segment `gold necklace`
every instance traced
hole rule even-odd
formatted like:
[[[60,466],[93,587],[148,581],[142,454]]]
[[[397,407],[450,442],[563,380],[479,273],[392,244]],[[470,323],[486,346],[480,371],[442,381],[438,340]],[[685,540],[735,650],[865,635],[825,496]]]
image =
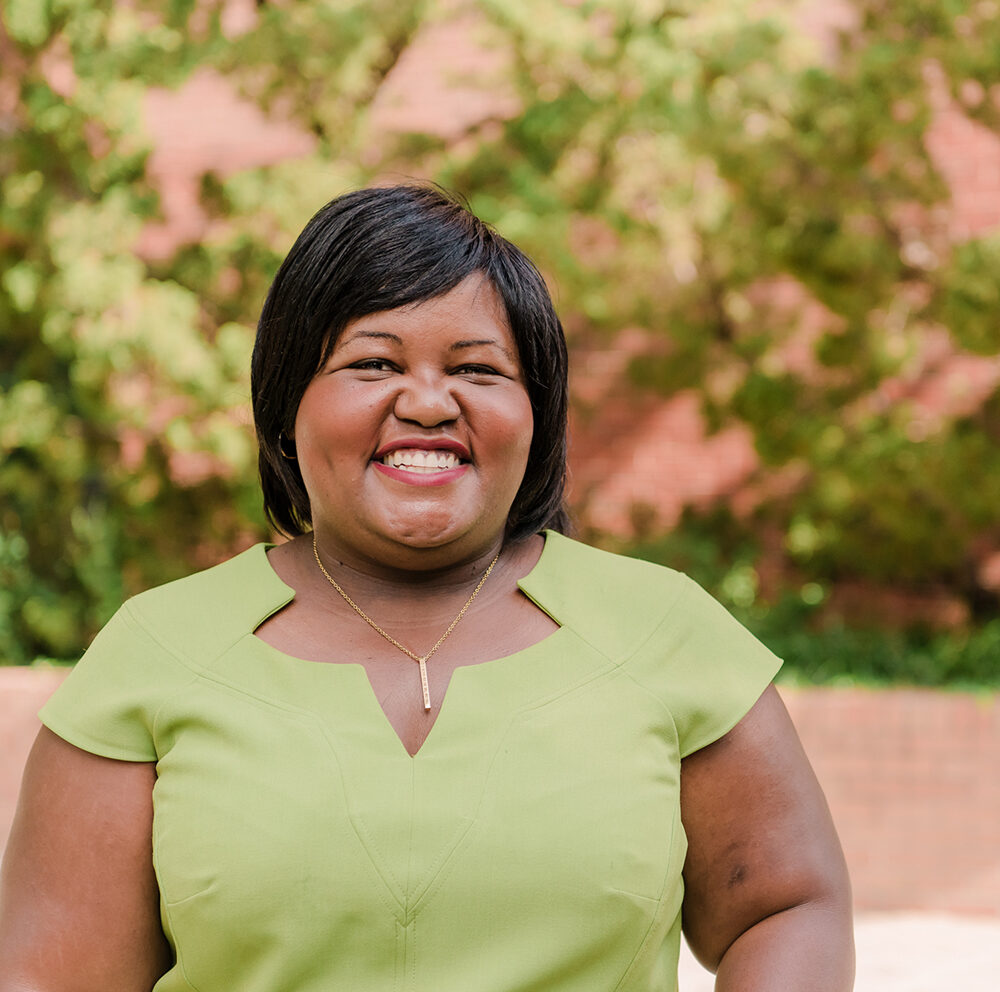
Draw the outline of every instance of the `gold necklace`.
[[[336,581],[323,564],[319,555],[315,532],[313,538],[313,550],[315,559],[323,575],[357,614],[379,634],[407,656],[418,663],[425,711],[429,711],[431,706],[426,666],[426,662],[437,650],[461,620],[477,596],[500,557],[500,552],[491,562],[468,599],[448,627],[430,650],[421,657],[393,637],[363,611]]]

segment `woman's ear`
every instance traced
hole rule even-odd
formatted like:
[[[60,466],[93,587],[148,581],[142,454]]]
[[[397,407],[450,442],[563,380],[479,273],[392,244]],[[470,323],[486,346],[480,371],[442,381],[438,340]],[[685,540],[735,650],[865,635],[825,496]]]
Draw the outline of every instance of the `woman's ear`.
[[[279,432],[278,441],[278,448],[282,457],[290,461],[297,461],[297,453],[294,442],[294,438],[283,430]]]

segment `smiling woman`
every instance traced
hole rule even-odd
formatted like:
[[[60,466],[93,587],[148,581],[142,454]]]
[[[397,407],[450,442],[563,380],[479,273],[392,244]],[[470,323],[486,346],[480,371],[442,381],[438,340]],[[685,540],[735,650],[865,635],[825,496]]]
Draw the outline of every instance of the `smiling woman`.
[[[500,360],[509,373],[517,368],[531,407],[533,426],[528,463],[508,516],[506,535],[515,540],[551,527],[565,531],[568,522],[563,505],[566,448],[567,366],[565,340],[544,281],[524,254],[458,205],[431,188],[399,187],[350,193],[325,207],[308,224],[279,270],[262,312],[253,360],[254,410],[261,450],[261,474],[267,511],[274,524],[287,533],[300,534],[311,527],[311,507],[297,460],[282,457],[280,438],[294,435],[296,414],[304,392],[338,347],[349,346],[354,338],[402,347],[390,336],[422,320],[415,311],[432,308],[460,309],[442,318],[460,321],[474,314],[473,325],[451,324],[452,367],[480,365],[483,375]],[[393,357],[384,350],[357,356],[360,363],[391,370]],[[495,345],[486,356],[474,352],[490,345]],[[484,323],[483,334],[469,329]],[[449,296],[464,282],[464,291]],[[353,321],[352,333],[343,333]]]
[[[355,568],[386,559],[395,565],[431,561],[429,550],[443,563],[497,553],[512,505],[524,479],[533,433],[533,414],[516,345],[500,300],[486,276],[475,272],[440,297],[354,319],[337,338],[326,361],[301,397],[290,436],[296,445],[298,466],[307,494],[323,493],[323,499],[310,499],[311,521],[323,553]]]
[[[289,541],[253,548],[210,570],[138,596],[123,606],[42,712],[44,726],[28,764],[0,890],[0,992],[89,988],[179,992],[381,990],[452,992],[674,992],[681,925],[723,990],[803,989],[847,992],[852,971],[849,885],[827,808],[771,682],[780,662],[691,581],[668,569],[590,549],[565,536],[566,348],[544,281],[524,255],[460,205],[432,188],[395,187],[354,192],[331,202],[310,221],[280,268],[261,315],[251,374],[266,513]]]

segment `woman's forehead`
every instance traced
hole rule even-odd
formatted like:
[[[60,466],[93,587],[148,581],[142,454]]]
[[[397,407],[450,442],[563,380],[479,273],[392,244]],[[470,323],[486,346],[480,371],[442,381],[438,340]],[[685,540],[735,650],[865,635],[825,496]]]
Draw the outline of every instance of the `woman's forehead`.
[[[492,282],[486,275],[476,272],[445,292],[425,299],[410,302],[395,308],[370,312],[348,320],[334,343],[334,347],[340,347],[356,338],[365,336],[391,338],[432,329],[451,328],[467,346],[473,340],[481,339],[483,343],[500,342],[506,347],[516,347],[505,304]]]

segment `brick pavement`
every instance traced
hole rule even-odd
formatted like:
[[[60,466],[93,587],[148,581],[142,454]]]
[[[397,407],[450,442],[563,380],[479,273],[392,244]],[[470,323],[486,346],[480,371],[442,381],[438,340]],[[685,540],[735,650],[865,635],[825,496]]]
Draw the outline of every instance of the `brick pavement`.
[[[891,913],[861,915],[856,919],[857,973],[855,992],[940,992],[944,988],[956,992],[996,992],[1000,970],[1000,919],[935,914]],[[683,947],[679,970],[679,992],[713,992],[713,976],[700,967],[687,949]]]

